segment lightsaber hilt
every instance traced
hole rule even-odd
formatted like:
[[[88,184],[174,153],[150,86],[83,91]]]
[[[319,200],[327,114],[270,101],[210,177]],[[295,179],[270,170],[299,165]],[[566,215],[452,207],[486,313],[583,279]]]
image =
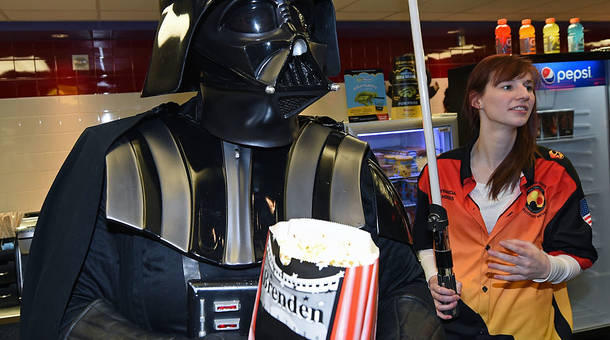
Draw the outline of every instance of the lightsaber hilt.
[[[446,209],[439,205],[431,203],[428,218],[428,226],[433,234],[433,247],[435,255],[436,264],[438,271],[438,284],[443,287],[454,290],[457,293],[457,288],[455,276],[453,272],[453,265],[451,249],[449,240],[448,225],[448,219]],[[450,315],[455,319],[459,314],[457,307],[447,311],[443,311],[443,314]]]

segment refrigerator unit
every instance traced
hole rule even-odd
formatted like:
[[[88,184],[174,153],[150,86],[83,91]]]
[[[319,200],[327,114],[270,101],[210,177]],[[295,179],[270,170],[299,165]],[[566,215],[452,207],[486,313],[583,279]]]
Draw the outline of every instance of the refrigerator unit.
[[[406,118],[406,119],[349,123],[345,124],[348,133],[364,141],[368,142],[384,172],[394,185],[401,198],[411,222],[413,222],[417,193],[417,182],[420,171],[427,162],[425,148],[425,143],[422,120],[421,118]],[[454,112],[447,114],[435,114],[432,118],[436,152],[438,154],[448,151],[456,147],[458,142],[457,123],[457,116]]]
[[[578,332],[603,327],[610,325],[610,295],[606,291],[610,277],[610,226],[607,221],[610,221],[610,208],[609,135],[609,106],[610,88],[607,80],[610,76],[610,53],[573,53],[571,54],[543,55],[528,56],[542,76],[536,91],[538,112],[541,123],[540,133],[537,143],[563,153],[569,158],[579,175],[592,217],[593,243],[598,252],[598,261],[590,268],[568,283],[568,291],[573,309],[574,331]],[[449,101],[457,111],[462,145],[472,137],[472,132],[465,129],[464,119],[458,111],[464,96],[465,82],[474,65],[449,71]]]

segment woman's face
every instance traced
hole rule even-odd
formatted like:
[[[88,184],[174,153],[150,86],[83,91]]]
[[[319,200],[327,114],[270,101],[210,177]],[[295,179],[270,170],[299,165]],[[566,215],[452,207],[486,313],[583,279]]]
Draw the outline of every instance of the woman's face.
[[[487,128],[495,126],[502,126],[512,128],[517,128],[526,124],[533,109],[535,104],[534,83],[532,76],[528,74],[507,81],[503,81],[495,85],[489,80],[482,95],[475,95],[470,105],[479,109],[479,114],[481,122]]]

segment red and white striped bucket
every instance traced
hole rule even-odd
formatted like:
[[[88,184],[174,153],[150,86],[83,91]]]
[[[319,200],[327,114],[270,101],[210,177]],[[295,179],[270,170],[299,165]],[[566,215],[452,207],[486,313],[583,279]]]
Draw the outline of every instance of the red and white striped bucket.
[[[368,232],[352,227],[330,222],[308,219],[298,219],[280,223],[270,228],[249,335],[249,339],[341,339],[354,340],[375,339],[378,286],[378,261],[379,251],[372,241]]]

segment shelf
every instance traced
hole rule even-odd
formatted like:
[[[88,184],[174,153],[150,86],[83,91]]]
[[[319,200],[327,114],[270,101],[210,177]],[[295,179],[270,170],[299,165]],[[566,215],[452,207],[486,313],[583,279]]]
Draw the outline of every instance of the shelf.
[[[402,201],[403,205],[405,208],[414,207],[416,206],[416,203],[414,203],[411,201]]]
[[[572,141],[592,140],[596,138],[596,136],[592,135],[586,135],[582,136],[575,136],[563,137],[551,139],[538,139],[535,141],[539,144],[547,144],[560,143]]]
[[[397,176],[399,175],[388,177],[391,181],[407,180],[411,179],[415,179],[417,180],[420,174],[419,172],[417,173],[412,173],[412,175],[407,177]]]
[[[584,193],[585,197],[588,196],[594,195],[598,195],[604,193],[603,191],[599,190],[593,190],[589,191],[585,191]]]

